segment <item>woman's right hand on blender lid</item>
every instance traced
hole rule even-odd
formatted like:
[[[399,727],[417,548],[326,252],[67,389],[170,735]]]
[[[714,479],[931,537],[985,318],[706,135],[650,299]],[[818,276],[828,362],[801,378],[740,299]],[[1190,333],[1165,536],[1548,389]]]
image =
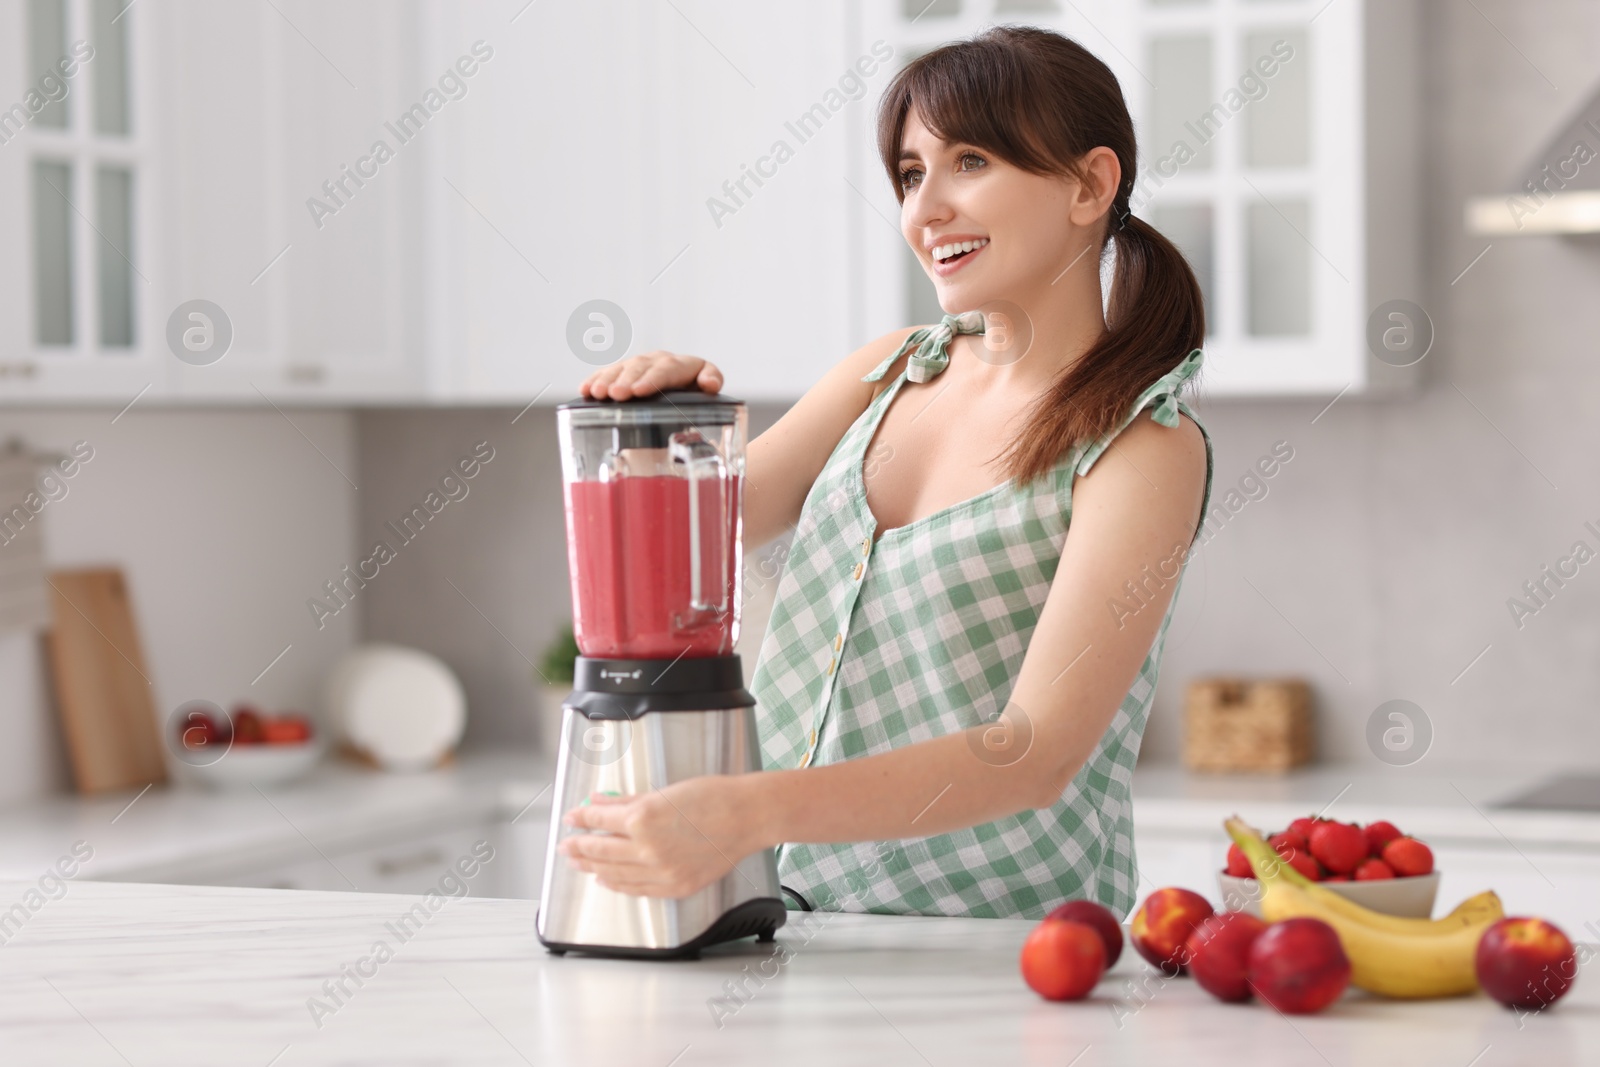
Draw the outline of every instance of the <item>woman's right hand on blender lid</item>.
[[[633,356],[595,371],[580,384],[580,394],[597,399],[626,399],[668,389],[697,388],[707,393],[718,393],[723,383],[722,373],[715,365],[699,357],[658,350]]]

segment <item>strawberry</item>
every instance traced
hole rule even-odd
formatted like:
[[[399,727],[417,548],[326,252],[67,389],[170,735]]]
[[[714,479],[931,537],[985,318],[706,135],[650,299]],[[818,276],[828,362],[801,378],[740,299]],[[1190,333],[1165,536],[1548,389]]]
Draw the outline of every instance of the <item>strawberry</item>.
[[[1227,859],[1225,873],[1233,877],[1248,878],[1255,877],[1252,867],[1237,843],[1230,843],[1227,854]]]
[[[268,743],[279,744],[295,744],[307,741],[310,737],[310,724],[303,716],[292,714],[273,717],[262,724],[262,740]]]
[[[1319,820],[1315,817],[1303,817],[1292,820],[1287,831],[1297,833],[1309,843],[1312,832]]]
[[[1309,852],[1297,851],[1285,857],[1290,866],[1312,881],[1322,881],[1326,873]]]
[[[1281,853],[1287,848],[1298,851],[1306,851],[1309,846],[1308,839],[1297,831],[1290,829],[1275,834],[1268,838],[1268,844]]]
[[[1354,870],[1354,880],[1370,880],[1391,879],[1395,877],[1395,871],[1381,858],[1373,857],[1365,860]]]
[[[1332,872],[1347,874],[1355,870],[1358,864],[1369,855],[1366,838],[1361,828],[1353,824],[1330,821],[1315,826],[1310,839],[1310,853]]]
[[[245,744],[259,743],[264,740],[263,724],[261,714],[251,707],[241,705],[235,708],[232,719],[232,728],[233,738],[236,743]]]
[[[1434,859],[1430,848],[1414,838],[1402,836],[1391,841],[1384,848],[1382,858],[1398,877],[1411,877],[1424,875],[1432,872]]]
[[[1368,824],[1364,829],[1364,834],[1367,842],[1369,854],[1375,857],[1380,857],[1385,846],[1391,841],[1404,835],[1397,829],[1393,823],[1383,820],[1379,820]]]

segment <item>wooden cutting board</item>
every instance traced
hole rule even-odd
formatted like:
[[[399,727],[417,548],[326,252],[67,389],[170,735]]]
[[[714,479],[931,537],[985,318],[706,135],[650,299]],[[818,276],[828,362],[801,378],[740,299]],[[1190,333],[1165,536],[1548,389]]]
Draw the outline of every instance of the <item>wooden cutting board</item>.
[[[117,567],[50,572],[53,627],[47,638],[56,700],[62,720],[77,791],[85,794],[130,789],[167,781],[152,692],[124,577]]]

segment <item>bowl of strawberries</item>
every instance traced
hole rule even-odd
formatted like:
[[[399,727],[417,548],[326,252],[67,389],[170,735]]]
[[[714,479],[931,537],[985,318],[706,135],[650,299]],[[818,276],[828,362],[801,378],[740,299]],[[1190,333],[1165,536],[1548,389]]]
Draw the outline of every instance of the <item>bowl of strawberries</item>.
[[[297,712],[265,713],[251,705],[240,703],[228,715],[209,702],[197,701],[180,708],[173,725],[175,735],[174,754],[192,777],[214,788],[247,788],[286,783],[306,773],[322,755],[326,744],[307,716]]]
[[[1424,842],[1399,830],[1391,821],[1379,820],[1364,825],[1311,816],[1294,819],[1288,827],[1266,838],[1286,864],[1308,878],[1365,907],[1394,916],[1431,918],[1439,883],[1432,850]],[[1217,876],[1226,909],[1247,911],[1259,917],[1259,885],[1249,862],[1236,844],[1230,844],[1225,868]]]

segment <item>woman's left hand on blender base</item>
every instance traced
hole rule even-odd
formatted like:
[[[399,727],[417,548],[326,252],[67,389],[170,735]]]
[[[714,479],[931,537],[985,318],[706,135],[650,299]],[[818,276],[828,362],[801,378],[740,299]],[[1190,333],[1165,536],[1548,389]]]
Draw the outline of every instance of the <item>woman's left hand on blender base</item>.
[[[658,790],[627,797],[592,793],[588,804],[571,809],[562,817],[564,825],[606,833],[575,833],[556,846],[578,869],[593,872],[603,886],[627,894],[676,899],[690,895],[726,876],[740,860],[764,846],[759,834],[759,812],[745,801],[743,775],[710,775],[680,781]]]

